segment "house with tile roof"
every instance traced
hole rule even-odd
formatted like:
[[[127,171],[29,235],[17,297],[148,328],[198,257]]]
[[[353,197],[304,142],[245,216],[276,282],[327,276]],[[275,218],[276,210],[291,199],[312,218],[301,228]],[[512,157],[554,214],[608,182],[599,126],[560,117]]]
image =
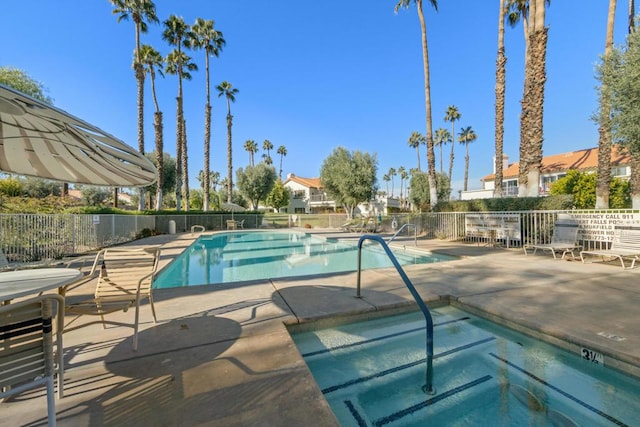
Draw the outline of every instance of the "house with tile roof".
[[[552,184],[566,175],[568,170],[578,170],[591,173],[597,173],[598,155],[599,150],[597,147],[543,157],[540,174],[539,195],[548,195]],[[628,179],[630,175],[630,154],[623,148],[617,144],[612,147],[611,160],[611,173],[613,177]],[[503,158],[503,196],[517,197],[518,191],[519,162],[509,164],[506,154]],[[461,200],[467,200],[493,197],[495,174],[495,164],[494,171],[481,179],[483,189],[461,192]]]
[[[289,205],[286,209],[281,210],[287,213],[298,214],[306,213],[311,214],[334,213],[342,209],[324,190],[320,178],[303,178],[290,173],[283,183],[284,187],[288,188],[291,194]],[[387,214],[390,208],[399,209],[400,206],[398,198],[384,197],[377,196],[375,200],[361,204],[356,209],[356,213],[363,216],[375,216],[379,214]]]

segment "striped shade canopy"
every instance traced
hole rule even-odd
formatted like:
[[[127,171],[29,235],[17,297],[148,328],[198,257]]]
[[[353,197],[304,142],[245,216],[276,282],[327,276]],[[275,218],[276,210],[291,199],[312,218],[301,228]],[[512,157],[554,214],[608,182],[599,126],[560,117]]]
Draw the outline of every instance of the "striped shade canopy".
[[[34,99],[0,84],[0,171],[5,172],[54,180],[63,182],[103,186],[126,187],[138,187],[151,185],[157,180],[157,172],[153,164],[142,155],[123,142],[96,127],[61,110]]]

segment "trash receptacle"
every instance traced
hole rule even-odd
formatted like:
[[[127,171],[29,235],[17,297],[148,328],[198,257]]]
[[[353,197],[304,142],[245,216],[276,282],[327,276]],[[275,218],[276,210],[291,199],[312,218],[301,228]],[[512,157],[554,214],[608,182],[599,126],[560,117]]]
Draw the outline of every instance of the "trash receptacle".
[[[174,220],[170,220],[169,223],[169,234],[176,234],[176,224]]]

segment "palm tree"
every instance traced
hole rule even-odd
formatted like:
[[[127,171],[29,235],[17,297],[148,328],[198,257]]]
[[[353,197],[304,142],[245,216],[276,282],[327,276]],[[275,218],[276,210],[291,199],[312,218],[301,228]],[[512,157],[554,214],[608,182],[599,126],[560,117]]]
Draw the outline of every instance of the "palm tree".
[[[468,178],[469,158],[468,145],[477,139],[476,133],[472,130],[471,126],[461,129],[457,139],[460,143],[465,145],[465,167],[464,178],[463,191],[467,191],[468,187]]]
[[[525,70],[520,129],[520,148],[519,185],[518,196],[537,196],[539,192],[539,180],[542,157],[544,88],[546,81],[546,50],[548,30],[545,26],[545,15],[546,5],[550,4],[550,0],[510,0],[509,6],[509,21],[512,26],[522,18],[525,37]]]
[[[455,105],[450,105],[447,109],[445,115],[444,120],[450,122],[452,126],[451,135],[455,135],[455,122],[461,118],[461,114],[458,109]],[[449,166],[449,170],[448,174],[449,182],[451,182],[452,178],[452,174],[454,158],[454,145],[452,142],[451,146],[450,161]]]
[[[287,154],[287,150],[285,146],[283,145],[282,145],[278,147],[277,152],[280,156],[279,178],[281,181],[282,175],[282,170],[283,156],[284,158]]]
[[[204,211],[208,211],[210,192],[210,181],[208,177],[210,170],[210,150],[211,128],[211,114],[212,108],[210,102],[210,70],[209,57],[212,56],[218,57],[221,50],[226,43],[221,32],[214,29],[214,21],[197,18],[192,28],[192,39],[190,40],[194,48],[202,48],[205,52],[206,95],[205,113],[204,158],[204,173],[205,177],[203,191],[203,201]]]
[[[233,186],[232,177],[233,170],[232,163],[232,123],[233,117],[231,113],[230,104],[231,102],[235,102],[235,98],[239,90],[233,87],[231,83],[227,81],[224,81],[215,87],[218,92],[218,97],[224,96],[226,97],[228,113],[226,117],[227,121],[227,155],[228,159],[227,194],[227,202],[232,203],[232,190]]]
[[[153,99],[155,107],[154,119],[155,147],[156,166],[158,173],[158,179],[156,183],[156,196],[155,211],[162,209],[163,197],[162,184],[164,179],[163,144],[163,114],[160,110],[156,94],[155,83],[156,72],[164,77],[163,71],[164,60],[161,54],[150,45],[142,45],[140,53],[141,62],[144,67],[145,74],[148,73],[151,78],[151,86]]]
[[[270,155],[270,150],[274,148],[274,146],[270,141],[265,139],[263,142],[263,146],[262,148],[267,152],[261,156],[265,159],[264,160],[267,165],[271,165],[272,163],[272,159]]]
[[[394,191],[394,176],[398,175],[397,174],[397,172],[395,168],[391,167],[388,171],[388,174],[390,178],[391,182],[391,197],[393,197]]]
[[[428,177],[431,205],[432,206],[436,205],[438,201],[437,182],[435,168],[435,159],[433,139],[431,105],[430,82],[428,47],[426,25],[422,5],[422,0],[413,0],[416,6],[421,27],[421,35],[423,55],[425,96],[426,116],[426,136],[428,171]],[[395,7],[396,14],[400,7],[408,8],[410,4],[411,0],[399,0]],[[428,0],[434,8],[437,12],[437,0]]]
[[[255,166],[254,161],[254,154],[258,151],[258,147],[257,143],[253,140],[246,140],[244,144],[244,148],[250,155],[250,164],[252,167]]]
[[[183,91],[182,82],[184,75],[183,65],[185,56],[183,56],[182,47],[188,47],[188,39],[190,34],[189,27],[182,18],[172,15],[163,23],[165,27],[161,37],[176,49],[168,55],[166,60],[167,64],[166,71],[171,74],[176,74],[178,77],[178,93],[176,105],[176,206],[177,212],[181,210],[183,178],[183,158],[184,126],[183,103]]]
[[[408,142],[409,146],[416,149],[417,157],[417,168],[420,172],[420,145],[426,144],[426,140],[424,136],[415,130],[410,136]]]
[[[386,186],[386,192],[388,197],[390,196],[389,189],[389,182],[391,179],[391,178],[389,174],[385,174],[384,176],[383,174],[383,180],[387,183]]]
[[[402,206],[403,192],[403,182],[406,176],[406,170],[404,166],[400,166],[397,171],[397,173],[400,177],[400,203]]]
[[[138,129],[138,148],[140,153],[144,155],[144,79],[145,75],[141,61],[140,54],[140,34],[148,31],[147,22],[154,23],[158,22],[155,5],[152,0],[110,0],[114,8],[111,13],[118,15],[117,22],[131,18],[133,20],[135,28],[135,40],[134,61],[133,65],[134,73],[137,83],[137,107]],[[140,187],[139,200],[139,210],[144,210],[144,192],[143,187]],[[117,187],[114,191],[114,206],[117,206]]]
[[[189,210],[188,199],[187,153],[186,136],[186,125],[182,110],[183,100],[181,95],[182,89],[182,80],[192,80],[191,71],[197,70],[197,65],[191,61],[191,58],[183,52],[179,52],[175,49],[165,57],[165,73],[179,76],[179,94],[177,98],[177,104],[178,114],[181,118],[176,125],[176,202],[181,197],[185,198],[185,210]]]
[[[596,196],[595,209],[609,209],[609,200],[611,176],[611,126],[609,118],[611,114],[610,93],[606,84],[603,83],[600,88],[600,107],[598,125],[599,123],[599,142]],[[616,0],[609,0],[608,14],[604,57],[603,62],[606,61],[613,48],[613,34],[616,4]]]
[[[504,35],[504,24],[507,11],[505,7],[505,0],[499,0],[498,48],[497,52],[496,69],[496,84],[495,88],[496,96],[495,110],[496,114],[495,119],[495,167],[494,190],[493,196],[496,198],[502,197],[503,193],[502,183],[503,179],[503,152],[504,130],[505,97],[506,77],[506,65],[507,59],[505,54]]]
[[[440,150],[440,173],[443,174],[443,146],[452,141],[452,137],[448,130],[442,128],[438,128],[435,133],[434,142],[435,146],[439,146]]]
[[[405,169],[401,167],[402,171],[400,172],[401,182],[401,184],[403,180],[408,180],[409,178],[409,174]],[[404,200],[403,205],[407,206],[406,198],[407,200],[406,194],[403,199]],[[407,192],[408,188],[409,182],[407,182],[407,186],[405,188],[405,192]],[[401,191],[401,198],[402,196],[402,189]]]

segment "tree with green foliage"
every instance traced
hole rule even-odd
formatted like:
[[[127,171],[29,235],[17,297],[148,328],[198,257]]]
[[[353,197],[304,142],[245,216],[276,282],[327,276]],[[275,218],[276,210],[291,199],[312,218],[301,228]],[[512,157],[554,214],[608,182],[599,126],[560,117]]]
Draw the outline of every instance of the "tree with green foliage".
[[[277,180],[273,188],[267,197],[265,202],[267,206],[272,207],[278,211],[280,210],[280,208],[288,206],[290,199],[291,194],[289,189],[283,185],[282,180]]]
[[[238,88],[234,88],[232,84],[228,81],[224,81],[215,87],[218,93],[218,98],[223,96],[226,98],[227,108],[226,122],[227,122],[227,196],[227,202],[232,202],[233,190],[233,180],[232,176],[233,172],[232,151],[232,131],[233,117],[230,106],[231,102],[235,102],[236,96],[239,92]]]
[[[640,67],[640,31],[634,30],[628,35],[626,45],[622,48],[614,48],[606,56],[598,68],[598,79],[601,84],[601,93],[605,87],[608,92],[611,112],[610,120],[612,143],[618,143],[624,145],[628,150],[631,156],[631,190],[632,204],[634,208],[640,207],[640,108],[638,108],[638,99],[640,99],[640,75],[638,71]],[[601,102],[600,109],[607,108]]]
[[[430,211],[433,207],[430,202],[430,192],[428,176],[426,173],[418,171],[414,171],[411,176],[410,185],[410,191],[409,198],[414,210],[423,211]],[[443,173],[438,173],[437,176],[438,183],[437,187],[438,191],[438,199],[443,201],[448,199],[450,191],[450,183],[447,174]]]
[[[550,187],[550,195],[569,194],[573,196],[574,209],[594,209],[596,202],[596,196],[597,174],[591,173],[581,172],[577,170],[569,170],[567,175],[557,181]],[[609,204],[611,208],[629,208],[631,203],[630,196],[630,185],[628,181],[622,180],[615,177],[611,179]]]
[[[375,154],[363,153],[359,151],[351,152],[342,147],[338,147],[323,161],[320,174],[322,184],[327,193],[339,204],[345,208],[349,220],[353,217],[353,213],[358,204],[370,201],[377,192],[377,160]]]
[[[23,190],[21,181],[14,177],[9,176],[5,178],[0,179],[0,194],[9,197],[16,197],[21,195]]]
[[[45,103],[52,105],[54,100],[49,96],[45,94],[46,90],[43,84],[33,79],[24,71],[17,68],[2,66],[4,67],[0,67],[0,83],[8,87],[12,88],[32,97]]]
[[[143,156],[145,152],[144,141],[144,85],[145,73],[140,54],[141,49],[140,34],[148,32],[148,27],[147,22],[152,23],[158,23],[155,4],[150,0],[110,0],[114,8],[112,12],[114,15],[118,15],[117,22],[132,19],[135,30],[135,42],[133,66],[134,74],[137,84],[137,110],[138,132],[138,150]],[[141,186],[140,191],[139,210],[144,210],[144,190]],[[117,193],[114,193],[115,202],[117,206]]]
[[[150,207],[155,205],[159,210],[169,205],[163,202],[166,197],[173,197],[169,196],[174,192],[176,183],[176,172],[175,167],[176,159],[169,154],[165,152],[163,156],[162,164],[164,165],[164,173],[162,174],[161,189],[163,196],[162,204],[158,205],[157,203],[150,203]],[[147,193],[150,198],[157,201],[157,185],[154,184],[145,188],[145,193]],[[152,162],[156,157],[156,153],[148,153],[144,155]]]
[[[244,170],[241,168],[236,171],[236,178],[238,189],[243,196],[248,199],[251,204],[253,210],[257,210],[258,204],[261,200],[265,200],[267,196],[271,191],[277,179],[277,175],[274,167],[261,162],[254,167],[248,165]]]
[[[111,195],[111,193],[107,187],[91,186],[84,186],[79,186],[82,196],[82,200],[85,205],[90,206],[98,207],[103,205],[105,201],[107,201]]]

